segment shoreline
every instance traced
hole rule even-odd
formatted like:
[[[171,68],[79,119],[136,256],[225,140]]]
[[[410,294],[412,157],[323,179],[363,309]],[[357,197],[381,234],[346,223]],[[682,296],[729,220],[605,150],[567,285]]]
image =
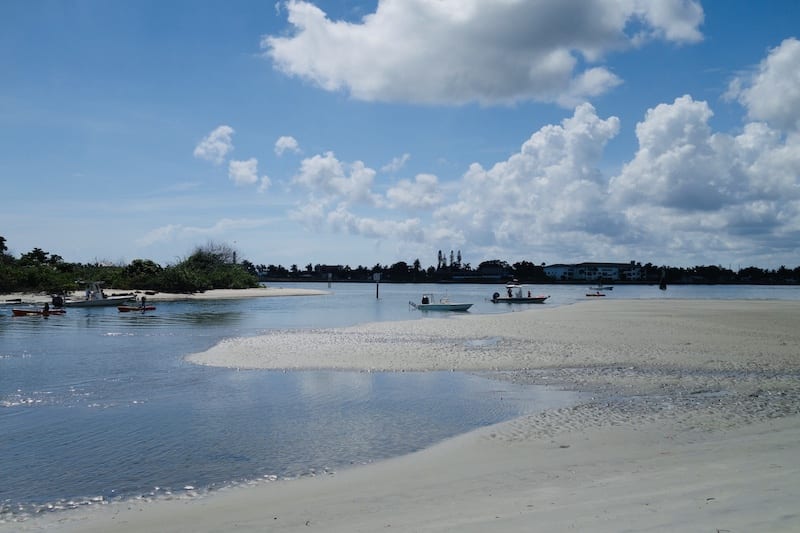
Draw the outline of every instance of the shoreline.
[[[231,339],[187,359],[198,364],[282,370],[327,368],[366,371],[452,370],[459,371],[494,371],[515,382],[547,385],[594,394],[596,399],[576,406],[533,414],[461,435],[414,454],[340,471],[334,475],[226,489],[193,499],[149,502],[130,501],[47,515],[25,522],[0,525],[0,530],[31,531],[216,531],[234,529],[245,531],[371,531],[388,528],[404,531],[557,531],[573,528],[586,531],[754,531],[792,531],[800,527],[797,453],[800,449],[800,331],[800,301],[611,300],[499,315],[482,315],[367,324],[346,328],[278,333],[243,339]]]
[[[140,290],[129,290],[110,288],[103,290],[109,296],[129,294],[138,299],[145,296],[149,302],[169,301],[198,300],[211,300],[268,297],[289,296],[312,296],[329,294],[325,291],[313,289],[270,287],[259,287],[244,289],[212,289],[197,293],[174,293]],[[50,294],[17,292],[0,294],[0,306],[26,305],[50,303],[52,298]],[[80,300],[84,298],[84,291],[76,290],[66,295],[73,300]]]

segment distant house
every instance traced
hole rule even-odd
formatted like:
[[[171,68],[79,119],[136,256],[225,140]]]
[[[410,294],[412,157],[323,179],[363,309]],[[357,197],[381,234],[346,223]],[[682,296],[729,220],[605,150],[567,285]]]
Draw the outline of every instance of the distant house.
[[[497,260],[491,260],[480,263],[475,276],[483,280],[504,280],[512,277],[513,273],[508,264],[503,261]]]
[[[346,279],[347,277],[344,266],[340,265],[324,265],[318,264],[314,266],[313,275],[310,274],[307,276],[315,279]]]
[[[545,274],[551,279],[557,281],[597,282],[602,281],[637,281],[642,279],[642,268],[633,261],[629,263],[604,263],[586,262],[575,264],[552,264],[544,267]]]

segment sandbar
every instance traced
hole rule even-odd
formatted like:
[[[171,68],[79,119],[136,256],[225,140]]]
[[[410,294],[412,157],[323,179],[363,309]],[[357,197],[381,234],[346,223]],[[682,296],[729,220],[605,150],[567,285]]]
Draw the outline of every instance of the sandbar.
[[[201,292],[187,293],[177,293],[109,288],[103,291],[107,296],[118,295],[131,295],[132,298],[139,299],[143,296],[150,302],[165,301],[196,300],[210,300],[290,296],[312,296],[329,294],[325,291],[313,289],[272,287],[263,287],[240,289],[212,289]],[[16,292],[0,294],[0,303],[6,305],[23,304],[42,304],[51,302],[52,295],[44,293],[30,293]],[[74,300],[82,300],[85,296],[83,291],[77,290],[65,295]]]
[[[345,328],[278,332],[255,337],[228,340],[188,359],[197,364],[282,370],[321,368],[366,371],[450,370],[491,373],[495,378],[583,391],[592,398],[576,406],[537,413],[467,433],[413,454],[329,474],[220,490],[201,497],[162,501],[128,501],[42,516],[26,522],[0,525],[0,531],[327,531],[581,531],[604,532],[639,531],[799,531],[800,525],[800,301],[673,300],[612,300],[503,314],[367,324]]]

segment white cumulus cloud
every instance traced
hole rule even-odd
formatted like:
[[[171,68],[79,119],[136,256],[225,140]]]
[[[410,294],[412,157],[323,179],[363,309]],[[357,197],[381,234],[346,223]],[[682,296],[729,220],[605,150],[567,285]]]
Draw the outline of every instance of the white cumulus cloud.
[[[261,177],[259,185],[258,190],[259,193],[263,193],[267,191],[271,186],[272,184],[271,179],[267,176],[265,175]]]
[[[618,231],[619,218],[606,207],[605,179],[597,168],[605,145],[619,130],[618,118],[600,119],[591,105],[583,104],[576,108],[574,114],[559,125],[545,126],[531,136],[516,154],[487,170],[474,163],[463,176],[458,202],[438,208],[435,218],[440,225],[460,233],[466,241],[482,247],[500,246],[513,247],[566,243],[563,236],[570,233],[605,235]]]
[[[738,100],[747,109],[748,115],[752,120],[764,121],[777,128],[784,130],[800,131],[800,41],[794,38],[784,40],[778,47],[771,50],[766,58],[760,63],[755,71],[749,74],[736,77],[731,83],[727,95]]]
[[[292,178],[292,183],[303,186],[310,190],[316,198],[327,198],[331,201],[346,201],[350,203],[358,203],[375,204],[378,200],[372,189],[376,172],[368,167],[360,160],[348,165],[339,161],[332,152],[328,152],[323,155],[316,155],[302,161],[300,171]]]
[[[396,242],[405,249],[468,249],[473,258],[520,257],[536,260],[667,260],[684,264],[705,264],[722,260],[772,263],[800,248],[800,135],[786,135],[762,122],[748,123],[737,135],[715,132],[709,124],[713,114],[709,104],[686,95],[648,110],[636,127],[639,149],[615,176],[608,176],[600,170],[606,145],[618,134],[621,125],[616,117],[600,118],[591,104],[581,104],[562,123],[543,126],[529,137],[515,154],[487,168],[474,162],[460,178],[443,185],[435,175],[422,173],[396,182],[382,196],[373,190],[375,173],[361,163],[343,164],[331,152],[306,159],[292,183],[306,190],[309,197],[292,214],[292,218],[313,229],[363,236],[381,242]],[[459,191],[453,197],[443,191]]]
[[[386,194],[390,206],[394,208],[400,208],[414,210],[420,209],[426,210],[438,205],[442,202],[442,193],[440,189],[437,177],[431,174],[418,174],[413,181],[407,180],[402,180],[388,190]]]
[[[287,151],[295,153],[299,153],[300,151],[299,145],[297,141],[294,137],[290,136],[282,136],[277,139],[274,147],[274,151],[278,156],[283,155],[283,153]]]
[[[327,214],[327,222],[330,228],[336,231],[359,235],[371,238],[393,238],[408,241],[417,241],[423,239],[424,235],[420,219],[412,218],[401,220],[394,220],[382,218],[374,218],[356,215],[347,210],[345,206],[340,206]]]
[[[404,153],[402,156],[396,157],[391,161],[382,167],[381,168],[381,172],[388,173],[392,173],[397,172],[403,168],[410,158],[410,154]]]
[[[258,162],[256,158],[249,158],[251,159],[241,161],[239,160],[231,160],[229,163],[228,175],[230,180],[234,182],[237,186],[250,185],[254,184],[258,182],[258,172],[257,168]]]
[[[713,114],[706,103],[694,101],[690,96],[684,96],[675,100],[673,104],[661,104],[648,111],[644,120],[635,127],[640,147],[633,160],[626,165],[621,174],[614,179],[612,190],[616,200],[629,203],[643,201],[663,206],[691,210],[716,210],[733,200],[731,194],[738,188],[730,181],[737,176],[727,170],[727,163],[719,157],[717,138],[712,135],[708,121]]]
[[[302,0],[284,2],[292,30],[290,35],[264,35],[261,46],[276,68],[289,75],[300,77],[330,91],[344,90],[358,100],[456,104],[475,102],[490,104],[534,100],[568,105],[605,92],[622,81],[606,68],[597,64],[605,54],[657,38],[679,43],[695,42],[703,38],[699,30],[704,12],[696,0],[630,0],[615,2],[600,0],[556,0],[487,2],[482,0],[379,0],[374,13],[366,15],[357,23],[330,19],[321,8]],[[626,33],[633,26],[639,30],[634,36]]]
[[[744,258],[764,257],[768,262],[773,250],[796,250],[800,237],[800,135],[785,136],[762,122],[748,123],[737,136],[713,131],[708,123],[712,113],[707,103],[684,96],[669,104],[661,104],[649,110],[636,128],[640,148],[618,175],[610,179],[609,196],[627,221],[626,239],[628,244],[645,253],[693,258],[696,265],[715,257]]]
[[[210,161],[216,164],[221,164],[224,160],[226,155],[233,150],[232,137],[234,131],[230,126],[222,125],[215,129],[200,141],[196,146],[193,153],[195,157]]]

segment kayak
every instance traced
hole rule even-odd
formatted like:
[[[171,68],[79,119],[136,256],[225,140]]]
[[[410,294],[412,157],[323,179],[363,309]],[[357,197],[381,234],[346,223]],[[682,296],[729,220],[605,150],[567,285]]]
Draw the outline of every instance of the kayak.
[[[141,306],[126,306],[118,306],[118,310],[121,312],[134,312],[153,311],[157,307],[149,305],[143,307]]]
[[[53,309],[46,311],[39,309],[12,309],[13,316],[41,316],[58,315],[62,315],[66,313],[66,311],[62,309]]]

